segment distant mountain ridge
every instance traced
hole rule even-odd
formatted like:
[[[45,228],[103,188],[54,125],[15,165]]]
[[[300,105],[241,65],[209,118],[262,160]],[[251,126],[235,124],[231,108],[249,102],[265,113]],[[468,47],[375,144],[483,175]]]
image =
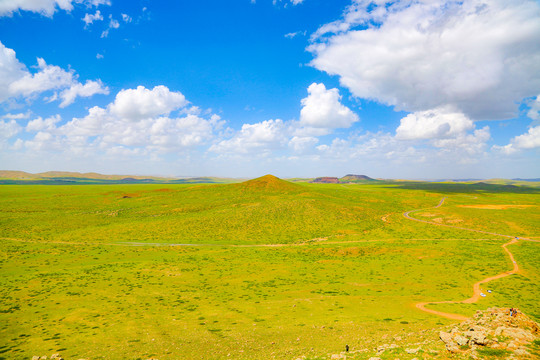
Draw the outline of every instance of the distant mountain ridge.
[[[336,184],[343,183],[370,183],[380,181],[363,175],[348,174],[341,178],[333,177],[319,177],[312,180],[309,182],[316,183],[332,183]]]
[[[22,171],[18,171],[0,170],[0,178],[5,179],[13,179],[30,180],[43,179],[60,178],[89,179],[112,180],[132,179],[137,180],[146,180],[150,179],[154,180],[158,179],[165,180],[171,180],[175,178],[128,175],[106,175],[93,172],[85,173],[61,171],[49,171],[35,174]]]
[[[93,172],[84,173],[61,171],[50,171],[34,174],[22,171],[0,170],[0,184],[50,184],[54,185],[71,184],[167,184],[185,184],[208,183],[231,183],[241,181],[240,179],[209,177],[179,178],[132,175],[106,175]]]

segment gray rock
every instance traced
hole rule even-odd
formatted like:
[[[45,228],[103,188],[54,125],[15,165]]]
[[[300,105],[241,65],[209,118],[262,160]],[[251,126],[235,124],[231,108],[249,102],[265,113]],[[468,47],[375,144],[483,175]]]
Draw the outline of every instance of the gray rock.
[[[488,341],[488,340],[485,333],[481,331],[475,331],[473,336],[471,338],[471,343],[479,345],[487,345]]]
[[[514,354],[521,357],[529,356],[530,354],[525,348],[521,347],[514,351]]]
[[[469,339],[461,335],[458,335],[454,337],[455,342],[460,346],[467,345],[469,341]]]
[[[440,339],[445,343],[446,347],[447,350],[454,353],[459,351],[459,349],[453,340],[453,335],[450,333],[446,333],[448,332],[441,331],[439,334]]]
[[[453,343],[452,335],[453,334],[442,331],[440,331],[439,336],[442,341],[446,344],[451,343]]]
[[[501,335],[516,339],[522,341],[531,341],[535,340],[535,337],[530,331],[518,328],[506,328],[502,331]]]

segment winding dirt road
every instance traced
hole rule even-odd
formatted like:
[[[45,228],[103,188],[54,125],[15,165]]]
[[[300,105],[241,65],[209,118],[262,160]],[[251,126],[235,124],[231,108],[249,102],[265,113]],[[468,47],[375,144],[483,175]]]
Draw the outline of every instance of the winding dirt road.
[[[467,299],[460,301],[451,301],[423,302],[415,304],[415,307],[422,311],[450,319],[454,320],[463,321],[469,319],[466,316],[458,314],[448,313],[426,308],[425,305],[436,304],[444,304],[473,303],[477,302],[482,297],[482,293],[481,285],[491,281],[515,274],[519,271],[519,267],[512,253],[508,250],[507,246],[518,242],[518,238],[510,235],[501,234],[472,229],[437,223],[414,218],[409,215],[412,213],[428,209],[416,209],[403,213],[404,217],[410,220],[431,224],[439,226],[444,226],[464,230],[512,238],[512,240],[502,245],[502,247],[509,257],[513,265],[513,269],[491,277],[489,277],[479,281],[473,285],[473,296]],[[429,209],[437,208],[443,205],[446,198],[445,197],[440,200],[437,206]],[[529,238],[519,238],[521,239],[531,241],[537,241]]]

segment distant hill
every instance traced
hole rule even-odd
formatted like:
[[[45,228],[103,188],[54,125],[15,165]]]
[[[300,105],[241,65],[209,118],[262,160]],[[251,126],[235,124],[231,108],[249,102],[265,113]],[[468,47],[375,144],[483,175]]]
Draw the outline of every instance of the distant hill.
[[[37,179],[40,177],[36,174],[31,174],[26,172],[20,171],[19,171],[0,170],[0,179],[13,179],[13,180],[17,179],[24,180]]]
[[[313,183],[338,183],[340,182],[338,178],[336,177],[320,177],[310,181]]]
[[[264,176],[237,184],[235,184],[238,188],[251,191],[260,191],[283,192],[287,192],[304,191],[304,188],[300,185],[283,180],[275,176],[269,174]]]
[[[229,183],[238,182],[238,179],[209,177],[187,178],[175,178],[131,175],[106,175],[93,172],[86,173],[55,171],[51,171],[33,174],[21,171],[0,170],[0,184],[48,184],[52,185],[73,184],[174,184],[218,183]]]
[[[347,174],[343,177],[339,179],[341,183],[360,183],[375,182],[379,181],[364,175]]]

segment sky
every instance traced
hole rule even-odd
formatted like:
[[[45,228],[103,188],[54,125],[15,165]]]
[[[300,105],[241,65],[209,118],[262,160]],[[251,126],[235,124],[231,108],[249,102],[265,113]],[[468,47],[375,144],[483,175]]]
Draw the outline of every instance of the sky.
[[[347,174],[364,174],[372,177],[401,179],[540,178],[540,2],[536,0],[406,0],[402,1],[332,0],[0,0],[0,169],[39,172],[51,170],[141,175],[255,177],[270,173],[282,177],[343,176]]]

